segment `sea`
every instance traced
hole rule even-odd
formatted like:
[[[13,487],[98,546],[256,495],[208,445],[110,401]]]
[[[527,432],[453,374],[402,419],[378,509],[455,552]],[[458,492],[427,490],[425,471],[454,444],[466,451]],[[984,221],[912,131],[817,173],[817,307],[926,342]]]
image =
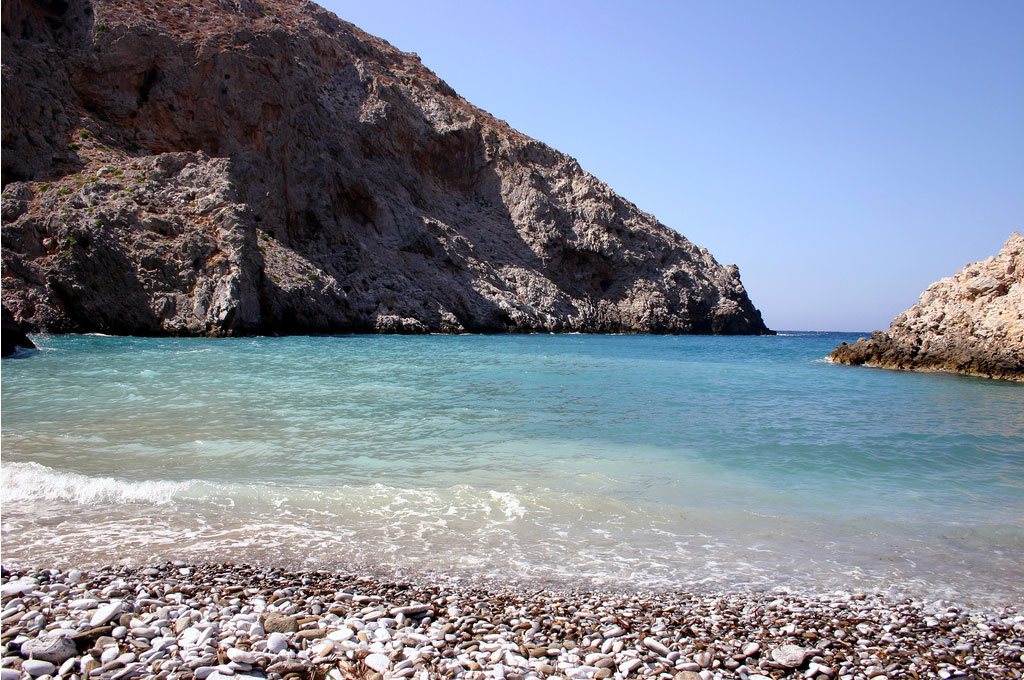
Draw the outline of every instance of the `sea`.
[[[858,333],[783,332],[776,336],[742,337],[613,335],[311,336],[230,338],[142,338],[77,335],[36,337],[40,350],[2,361],[2,559],[5,565],[77,566],[142,565],[177,560],[339,570],[391,577],[532,588],[729,592],[866,592],[983,607],[1024,605],[1024,385],[939,373],[911,373],[831,364],[825,357],[840,341],[854,342]]]

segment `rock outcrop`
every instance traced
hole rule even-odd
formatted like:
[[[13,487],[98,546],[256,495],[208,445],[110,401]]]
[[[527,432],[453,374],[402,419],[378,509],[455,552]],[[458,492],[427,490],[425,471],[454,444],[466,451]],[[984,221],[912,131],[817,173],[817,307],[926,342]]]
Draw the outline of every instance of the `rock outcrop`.
[[[918,303],[895,318],[887,332],[876,331],[870,338],[861,338],[853,344],[842,343],[829,357],[837,363],[912,370],[939,370],[1000,379],[1024,381],[1024,237],[1014,232],[997,256],[966,266],[955,275],[932,284],[922,295]]]
[[[16,353],[22,349],[35,349],[35,345],[27,336],[23,327],[14,318],[10,311],[5,306],[2,310],[2,326],[0,334],[0,356],[6,357]]]
[[[658,222],[580,168],[575,160],[523,135],[462,99],[418,60],[304,0],[197,0],[185,3],[156,0],[6,0],[3,5],[3,302],[33,330],[127,334],[220,335],[281,332],[547,332],[770,333],[747,296],[735,266],[721,267],[709,253]]]

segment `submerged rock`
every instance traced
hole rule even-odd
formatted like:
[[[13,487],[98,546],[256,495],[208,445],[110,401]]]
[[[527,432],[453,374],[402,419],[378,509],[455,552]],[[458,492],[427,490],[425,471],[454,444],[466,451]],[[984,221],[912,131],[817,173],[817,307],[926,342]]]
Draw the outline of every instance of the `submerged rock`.
[[[852,344],[843,343],[830,354],[830,359],[838,363],[910,370],[941,370],[991,378],[1024,381],[1024,237],[1014,232],[998,255],[966,266],[953,276],[934,283],[922,295],[919,302],[896,318],[885,332],[879,331]]]
[[[163,2],[158,0],[69,0],[57,3],[5,2],[3,53],[3,299],[15,316],[35,330],[154,335],[220,335],[285,332],[531,332],[768,333],[732,266],[722,266],[707,252],[618,195],[571,159],[466,102],[418,60],[308,2],[293,0]]]

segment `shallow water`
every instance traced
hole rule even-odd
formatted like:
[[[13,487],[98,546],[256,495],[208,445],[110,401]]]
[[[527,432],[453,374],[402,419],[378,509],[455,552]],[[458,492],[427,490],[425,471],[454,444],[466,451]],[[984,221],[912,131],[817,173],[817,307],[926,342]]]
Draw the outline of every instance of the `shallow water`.
[[[218,339],[153,339],[70,336],[39,337],[40,353],[3,361],[3,561],[64,564],[140,563],[171,558],[353,568],[599,587],[763,589],[780,585],[805,590],[868,589],[977,604],[1021,604],[1024,596],[1024,386],[942,374],[914,374],[830,365],[822,357],[853,334],[795,334],[772,337],[552,336],[363,336]]]

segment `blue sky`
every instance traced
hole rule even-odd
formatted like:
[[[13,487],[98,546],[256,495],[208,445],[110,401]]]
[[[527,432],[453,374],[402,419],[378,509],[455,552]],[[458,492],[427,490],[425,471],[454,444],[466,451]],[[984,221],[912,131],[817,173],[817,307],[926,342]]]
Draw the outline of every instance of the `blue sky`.
[[[571,155],[620,194],[713,253],[722,264],[738,263],[745,287],[769,326],[776,329],[865,330],[884,328],[932,282],[969,263],[995,254],[1012,231],[1024,231],[1024,3],[1018,0],[859,2],[760,1],[696,2],[454,2],[449,0],[352,2],[329,0],[321,3],[344,19],[413,53],[467,99],[525,133]]]

